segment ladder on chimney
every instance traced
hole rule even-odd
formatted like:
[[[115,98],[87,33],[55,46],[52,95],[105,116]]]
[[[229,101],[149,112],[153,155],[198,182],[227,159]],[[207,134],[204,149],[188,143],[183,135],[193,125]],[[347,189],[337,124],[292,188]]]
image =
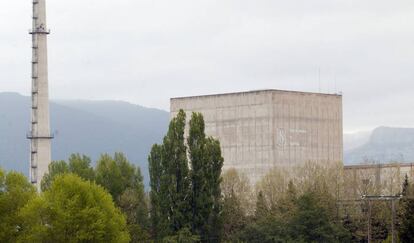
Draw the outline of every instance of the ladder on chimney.
[[[31,144],[30,147],[31,151],[30,158],[30,174],[31,182],[34,184],[38,183],[37,179],[38,167],[37,161],[38,149],[38,145],[39,139],[49,139],[53,136],[39,136],[38,125],[38,98],[39,94],[38,83],[39,75],[38,71],[39,59],[39,35],[45,35],[50,34],[50,31],[45,29],[45,27],[42,23],[38,23],[39,16],[38,15],[38,8],[39,0],[33,0],[33,27],[29,32],[32,36],[32,87],[31,94],[32,98],[31,117],[31,131],[27,134],[27,138],[30,139]]]

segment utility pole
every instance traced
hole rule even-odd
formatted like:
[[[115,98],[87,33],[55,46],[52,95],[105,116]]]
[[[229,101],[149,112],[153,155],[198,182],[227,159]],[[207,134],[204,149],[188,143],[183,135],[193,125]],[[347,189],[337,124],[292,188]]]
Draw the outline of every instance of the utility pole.
[[[395,230],[395,216],[396,212],[395,211],[395,201],[401,200],[402,196],[403,195],[395,196],[386,196],[380,195],[382,196],[370,195],[363,195],[361,200],[365,200],[368,201],[369,206],[368,213],[368,226],[367,235],[368,243],[371,243],[371,219],[372,211],[371,213],[372,207],[372,201],[391,201],[392,211],[392,224],[391,228],[392,232],[392,243],[396,243]]]
[[[395,200],[393,200],[391,201],[392,207],[392,241],[393,243],[396,242],[395,231],[395,218],[396,214],[395,209]]]
[[[30,177],[31,183],[37,187],[38,191],[40,191],[40,183],[44,175],[48,171],[48,167],[51,161],[51,140],[53,137],[50,132],[49,104],[48,81],[47,39],[47,35],[51,32],[47,29],[46,20],[46,9],[45,0],[32,0],[33,10],[32,17],[33,19],[32,28],[29,33],[32,35],[32,77],[31,100],[32,105],[31,110],[31,129],[27,136],[30,141]]]
[[[367,237],[368,243],[371,243],[371,235],[372,235],[371,231],[371,227],[372,223],[371,224],[372,212],[372,205],[370,200],[368,203],[368,220],[367,235],[368,233]]]

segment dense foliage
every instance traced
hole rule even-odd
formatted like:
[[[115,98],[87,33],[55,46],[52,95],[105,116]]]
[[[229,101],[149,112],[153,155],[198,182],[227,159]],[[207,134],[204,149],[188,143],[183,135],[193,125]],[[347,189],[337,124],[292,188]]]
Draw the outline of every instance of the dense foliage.
[[[68,162],[64,161],[58,161],[52,162],[49,166],[49,171],[42,180],[42,190],[48,190],[53,183],[55,178],[60,175],[69,173],[77,175],[85,180],[93,182],[102,186],[110,193],[115,204],[126,216],[128,229],[131,236],[132,242],[138,242],[149,239],[149,222],[148,203],[145,192],[142,175],[140,169],[130,163],[123,153],[115,153],[113,157],[107,154],[103,154],[97,162],[96,168],[92,167],[90,158],[84,155],[75,154],[70,156]]]
[[[164,138],[162,145],[154,145],[149,158],[149,165],[151,185],[151,209],[153,235],[157,240],[161,240],[165,237],[173,234],[184,228],[190,228],[190,214],[191,210],[190,201],[190,179],[187,156],[187,150],[184,142],[185,114],[181,111],[176,118],[171,121],[167,135]]]
[[[45,191],[38,194],[34,186],[29,183],[26,177],[21,174],[13,172],[6,173],[0,169],[0,242],[125,242],[129,242],[130,238],[125,217],[113,202],[111,195],[107,193],[105,189],[92,182],[84,180],[75,174],[65,173],[55,176]]]
[[[353,199],[346,195],[342,182],[343,178],[334,172],[341,173],[341,170],[324,166],[309,163],[290,171],[280,168],[273,169],[259,181],[254,189],[248,188],[248,179],[234,170],[229,170],[223,174],[222,190],[224,195],[223,210],[223,237],[225,241],[232,242],[367,242],[368,235],[367,228],[369,215],[371,215],[371,241],[376,242],[391,242],[392,234],[392,210],[390,202],[377,201],[369,203],[358,198]],[[395,203],[399,213],[398,220],[395,226],[397,242],[412,242],[414,222],[413,218],[414,210],[413,189],[407,178],[403,188],[403,196],[400,202]],[[256,194],[254,203],[245,198],[253,198],[252,194]],[[368,190],[366,193],[376,193]]]
[[[124,212],[127,217],[128,226],[133,242],[138,242],[142,240],[147,240],[149,236],[148,229],[148,214],[147,199],[145,193],[142,175],[140,169],[131,164],[122,153],[115,153],[113,158],[106,154],[101,156],[97,163],[97,166],[95,171],[96,183],[101,185],[109,191],[118,207]]]
[[[49,189],[39,196],[29,202],[20,212],[20,216],[22,220],[21,225],[20,234],[18,240],[22,242],[112,242],[116,243],[120,242],[129,242],[130,237],[127,229],[125,217],[115,206],[110,195],[101,187],[93,183],[85,181],[73,174],[59,175],[54,179],[53,183]]]
[[[72,173],[77,175],[86,180],[93,181],[95,177],[95,173],[93,168],[91,166],[91,159],[84,155],[76,154],[72,154],[69,159],[68,163],[64,161],[58,161],[52,162],[49,166],[49,172],[45,174],[44,178],[43,178],[41,183],[41,187],[43,191],[47,190],[50,186],[55,176],[66,173]]]
[[[22,174],[17,173],[13,172],[7,173],[0,169],[0,242],[12,242],[16,241],[16,237],[18,236],[21,219],[19,215],[19,210],[25,206],[29,201],[36,197],[36,190],[28,181]]]
[[[219,242],[221,235],[221,221],[222,201],[220,185],[221,181],[221,171],[223,163],[219,142],[211,137],[206,137],[204,130],[205,129],[204,120],[201,114],[193,112],[189,125],[187,142],[185,138],[186,114],[181,110],[176,117],[172,119],[167,133],[161,145],[154,145],[149,157],[149,163],[151,187],[151,216],[153,237],[158,241],[169,239],[186,229],[190,229],[191,234],[199,237],[204,242]]]
[[[399,224],[399,237],[402,242],[408,242],[413,241],[414,237],[414,189],[413,185],[409,185],[408,178],[406,175],[403,186],[402,195],[402,199],[400,203]]]
[[[240,209],[241,202],[238,198],[238,195],[232,191],[229,195],[225,197],[225,201],[232,200],[230,205],[225,204],[224,213],[227,217],[225,220],[229,220],[225,225],[225,237],[228,241],[259,242],[336,242],[344,241],[347,242],[350,240],[350,234],[343,228],[341,224],[332,219],[331,211],[324,202],[324,198],[330,198],[330,195],[326,195],[320,192],[318,188],[306,189],[300,194],[291,180],[278,195],[268,194],[271,189],[258,187],[259,192],[257,194],[256,205],[253,214],[249,214]],[[233,180],[234,172],[230,171],[224,175],[224,181],[228,179]],[[274,201],[268,200],[269,196],[278,198],[273,198]],[[275,184],[279,188],[273,190],[280,190],[280,185]],[[279,174],[274,171],[273,175]]]

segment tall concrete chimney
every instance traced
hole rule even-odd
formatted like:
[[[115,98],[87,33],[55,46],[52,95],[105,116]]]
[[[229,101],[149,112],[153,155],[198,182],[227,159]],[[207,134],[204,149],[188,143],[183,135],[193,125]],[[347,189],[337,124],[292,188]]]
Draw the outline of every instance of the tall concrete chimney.
[[[50,132],[49,104],[48,85],[48,73],[47,50],[47,35],[51,32],[47,29],[46,20],[46,11],[45,0],[33,0],[33,26],[30,32],[32,36],[32,84],[31,95],[32,99],[31,116],[31,130],[27,137],[30,139],[30,179],[40,192],[40,184],[44,175],[48,170],[48,166],[51,161],[51,140],[53,137]]]

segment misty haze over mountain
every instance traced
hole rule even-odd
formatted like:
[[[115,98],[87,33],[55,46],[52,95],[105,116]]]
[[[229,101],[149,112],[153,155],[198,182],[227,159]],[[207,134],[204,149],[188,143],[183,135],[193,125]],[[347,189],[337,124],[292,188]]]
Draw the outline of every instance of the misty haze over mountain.
[[[371,163],[380,163],[399,162],[410,163],[414,162],[414,128],[402,128],[380,127],[375,129],[371,134],[367,132],[350,135],[344,135],[344,161],[348,164]],[[355,143],[360,145],[355,147],[350,147],[349,142],[354,141]],[[348,145],[346,145],[346,140],[348,140]]]
[[[51,111],[51,123],[55,136],[52,146],[52,160],[67,160],[70,154],[75,153],[87,154],[95,162],[102,153],[124,152],[131,162],[141,167],[146,181],[148,180],[147,156],[152,145],[161,141],[167,129],[169,120],[169,113],[161,110],[147,108],[118,101],[52,101],[50,105]],[[16,93],[0,93],[0,166],[7,170],[18,170],[28,175],[29,141],[26,137],[26,133],[29,129],[30,113],[30,98]]]
[[[71,153],[81,153],[90,156],[95,162],[102,153],[124,152],[133,163],[141,167],[146,181],[148,181],[148,172],[147,157],[152,145],[161,141],[167,130],[169,121],[169,113],[162,110],[147,108],[120,101],[55,100],[51,102],[51,122],[55,137],[53,141],[52,152],[53,160],[66,160]],[[379,127],[372,132],[368,131],[349,134],[344,134],[344,164],[356,164],[366,162],[370,163],[405,162],[414,162],[414,128],[395,128]],[[16,170],[28,174],[29,142],[26,138],[26,131],[29,131],[30,111],[30,98],[16,93],[0,93],[0,166],[8,170]]]

